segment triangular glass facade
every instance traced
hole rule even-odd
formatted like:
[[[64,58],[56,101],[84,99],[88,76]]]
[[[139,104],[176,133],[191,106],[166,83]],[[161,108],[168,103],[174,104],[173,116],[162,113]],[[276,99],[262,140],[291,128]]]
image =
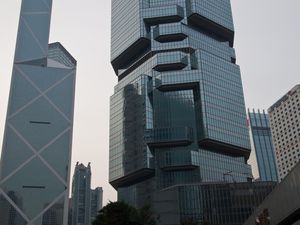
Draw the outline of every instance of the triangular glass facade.
[[[24,0],[22,4],[12,79],[1,161],[0,188],[0,225],[66,225],[68,216],[65,212],[68,203],[70,163],[73,120],[76,62],[60,43],[48,44],[52,0]]]

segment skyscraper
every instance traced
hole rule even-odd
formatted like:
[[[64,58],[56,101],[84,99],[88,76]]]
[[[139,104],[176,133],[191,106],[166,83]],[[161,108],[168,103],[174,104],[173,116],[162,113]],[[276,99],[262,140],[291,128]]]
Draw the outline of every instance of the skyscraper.
[[[98,187],[96,188],[91,190],[91,222],[92,222],[96,219],[97,213],[98,215],[99,210],[101,210],[103,203],[103,191],[102,187]]]
[[[286,94],[270,107],[268,111],[270,118],[272,135],[274,143],[278,172],[280,180],[284,178],[300,160],[300,125],[299,127],[300,119],[300,86],[299,84],[294,87]]]
[[[90,225],[91,215],[91,168],[89,163],[87,167],[82,164],[77,163],[75,169],[73,177],[72,188],[72,225]]]
[[[246,162],[250,153],[250,145],[240,70],[236,62],[234,46],[234,31],[230,0],[112,0],[111,62],[118,79],[110,104],[110,166],[109,181],[118,192],[118,199],[139,207],[152,202],[155,193],[170,186],[203,182],[226,181],[243,182],[252,177],[251,168]]]
[[[255,151],[256,159],[258,165],[260,180],[263,181],[278,181],[277,169],[276,165],[275,154],[273,144],[269,118],[268,114],[266,114],[264,110],[261,113],[259,109],[258,112],[248,110],[249,121],[250,123],[250,128],[254,146]]]
[[[103,191],[102,187],[96,187],[95,189],[91,189],[91,169],[90,162],[87,167],[81,163],[77,162],[74,173],[73,177],[72,188],[72,196],[71,200],[72,204],[69,211],[72,222],[69,224],[76,225],[90,225],[95,219],[99,210],[102,208],[103,195]]]
[[[71,152],[74,100],[76,65],[76,61],[59,42],[48,45],[52,0],[24,0],[22,2],[13,70],[5,130],[0,169],[0,208],[8,209],[0,212],[0,225],[24,225],[28,224],[41,225],[66,225],[68,217],[69,171]]]

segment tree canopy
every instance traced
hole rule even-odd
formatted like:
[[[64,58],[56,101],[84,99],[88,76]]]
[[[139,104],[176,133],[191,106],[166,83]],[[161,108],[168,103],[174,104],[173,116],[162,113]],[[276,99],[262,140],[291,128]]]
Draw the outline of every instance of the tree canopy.
[[[139,210],[123,202],[110,202],[104,207],[100,210],[94,222],[93,221],[93,225],[154,225],[156,224],[154,219],[153,218],[150,208],[150,206],[146,206],[140,209]]]

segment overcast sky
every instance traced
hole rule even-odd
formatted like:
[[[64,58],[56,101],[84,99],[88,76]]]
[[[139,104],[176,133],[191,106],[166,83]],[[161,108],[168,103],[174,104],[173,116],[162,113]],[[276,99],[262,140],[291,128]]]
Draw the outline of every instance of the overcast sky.
[[[54,0],[51,27],[50,42],[60,41],[66,48],[78,61],[75,114],[72,161],[72,172],[77,161],[85,163],[91,162],[92,168],[92,187],[102,186],[104,190],[104,203],[110,200],[116,200],[116,193],[108,183],[108,148],[109,126],[109,96],[113,94],[113,86],[117,83],[117,79],[110,65],[110,0]],[[300,12],[300,0],[232,0],[233,13],[236,33],[235,40],[235,45],[237,56],[237,62],[241,67],[243,83],[247,108],[254,108],[267,109],[284,94],[295,85],[300,83]],[[12,66],[21,0],[0,0],[0,7],[0,138],[1,147],[6,113]]]

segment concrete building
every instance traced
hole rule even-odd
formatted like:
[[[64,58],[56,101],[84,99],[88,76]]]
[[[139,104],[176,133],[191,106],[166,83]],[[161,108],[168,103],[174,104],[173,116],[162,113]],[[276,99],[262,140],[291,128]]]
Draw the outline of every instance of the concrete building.
[[[155,194],[164,189],[177,185],[181,185],[188,190],[190,185],[201,182],[247,182],[252,176],[251,168],[247,163],[250,153],[250,143],[240,70],[236,62],[235,51],[233,47],[234,37],[234,30],[230,0],[217,1],[213,0],[112,0],[111,55],[111,62],[119,81],[110,100],[110,149],[109,182],[118,192],[118,199],[138,207],[153,203]],[[194,198],[193,193],[188,198]]]
[[[259,178],[262,181],[273,181],[277,182],[278,180],[277,170],[274,150],[270,125],[268,113],[267,115],[263,109],[262,113],[259,109],[256,113],[254,108],[252,112],[248,109],[248,115],[249,119],[250,131],[253,142],[257,164],[258,164]]]
[[[279,177],[281,181],[292,169],[299,161],[300,157],[300,85],[297,85],[293,88],[273,105],[269,108],[268,112],[270,118],[272,135],[274,143],[275,149],[276,159]]]
[[[68,215],[68,202],[71,152],[75,87],[76,61],[60,43],[48,44],[49,36],[52,0],[24,0],[22,2],[12,76],[7,114],[0,167],[0,225],[25,225],[29,224],[40,225],[67,225]]]
[[[271,225],[300,225],[300,163],[298,163],[282,181],[275,188],[256,209],[252,215],[242,224],[244,225],[262,225],[266,224]]]

